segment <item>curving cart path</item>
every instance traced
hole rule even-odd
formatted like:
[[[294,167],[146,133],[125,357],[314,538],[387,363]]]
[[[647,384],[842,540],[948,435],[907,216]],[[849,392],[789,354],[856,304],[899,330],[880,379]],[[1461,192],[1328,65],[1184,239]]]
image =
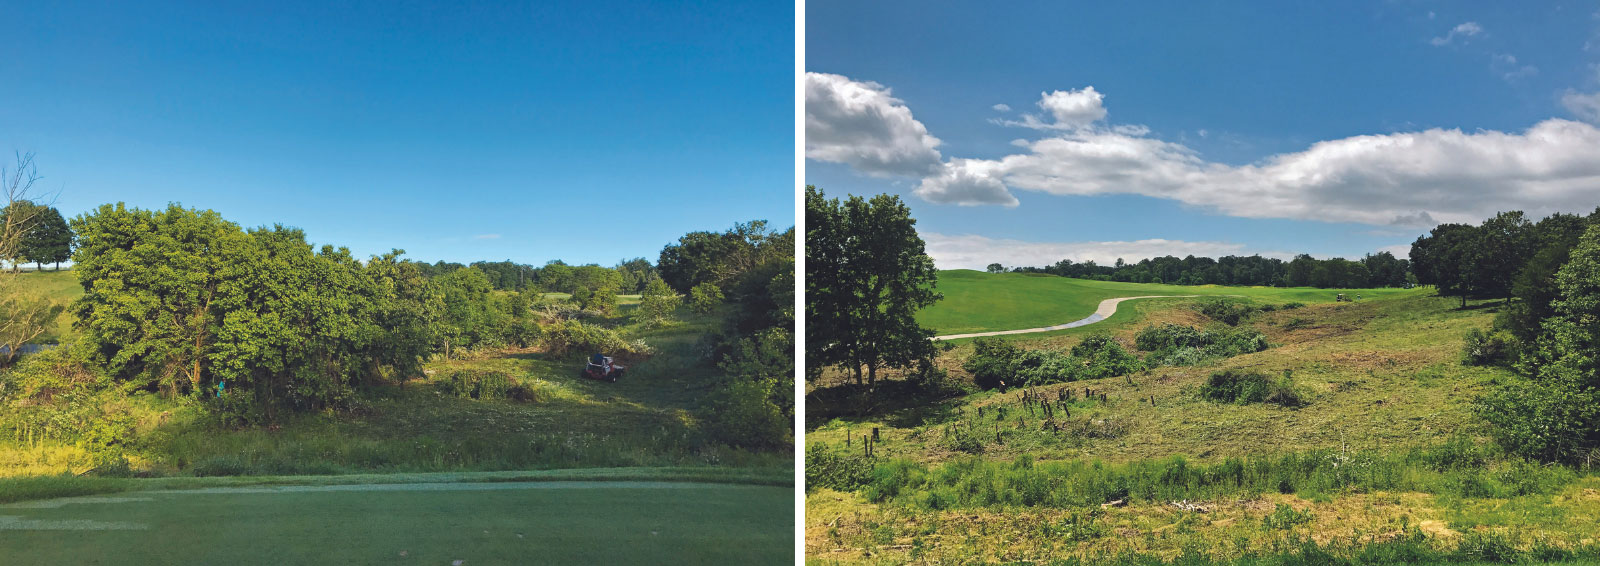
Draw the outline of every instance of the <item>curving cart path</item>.
[[[1025,329],[936,336],[932,340],[947,340],[993,336],[1045,332],[1063,330],[1083,326],[1101,321],[1115,314],[1118,304],[1122,301],[1153,298],[1173,298],[1196,297],[1201,295],[1182,295],[1180,296],[1145,296],[1114,298],[1101,301],[1095,313],[1081,320],[1053,326]]]

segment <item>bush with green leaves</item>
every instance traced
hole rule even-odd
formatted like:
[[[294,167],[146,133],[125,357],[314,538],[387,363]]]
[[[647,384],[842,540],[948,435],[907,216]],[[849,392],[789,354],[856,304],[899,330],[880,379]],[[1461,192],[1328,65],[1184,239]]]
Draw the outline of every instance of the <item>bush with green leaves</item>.
[[[972,376],[974,382],[979,388],[987,390],[1009,385],[1017,385],[1015,376],[1022,350],[1010,342],[999,338],[981,337],[974,340],[974,351],[963,364],[963,368]]]
[[[1165,323],[1160,325],[1145,327],[1135,337],[1135,345],[1140,350],[1152,353],[1144,359],[1150,366],[1177,366],[1196,365],[1212,360],[1263,351],[1270,346],[1264,334],[1253,329],[1221,327],[1203,330],[1188,326]]]
[[[732,446],[759,449],[782,447],[791,442],[791,419],[785,417],[782,409],[770,399],[768,388],[765,384],[750,380],[731,379],[713,395],[699,413],[708,437],[714,441]]]
[[[1121,344],[1105,334],[1093,334],[1086,337],[1071,349],[1071,357],[1075,359],[1077,371],[1073,378],[1060,381],[1069,381],[1077,379],[1099,379],[1124,375],[1144,369],[1144,364],[1139,358],[1125,349]]]
[[[541,341],[547,353],[553,357],[560,358],[575,354],[604,353],[608,354],[627,353],[635,353],[638,349],[635,344],[627,341],[615,330],[577,320],[564,320],[544,327]]]
[[[690,291],[690,306],[693,311],[700,314],[708,314],[714,311],[724,300],[723,292],[716,284],[706,282],[694,286]]]
[[[658,278],[650,281],[646,286],[643,292],[637,315],[649,324],[659,324],[670,319],[682,302],[682,296],[668,286],[665,282]]]
[[[613,315],[617,311],[618,305],[618,297],[615,288],[609,287],[602,287],[589,294],[579,303],[584,309],[598,312],[605,316]]]
[[[25,356],[18,364],[0,373],[0,432],[5,432],[19,443],[36,444],[48,441],[72,441],[79,438],[101,414],[100,393],[107,390],[110,380],[103,372],[85,362],[71,348],[59,348]]]
[[[1231,326],[1235,326],[1244,321],[1254,314],[1263,310],[1261,307],[1249,304],[1245,302],[1236,300],[1218,298],[1200,302],[1198,308],[1201,313],[1209,318]]]
[[[1286,371],[1282,377],[1275,380],[1257,371],[1226,370],[1213,373],[1200,390],[1201,397],[1215,402],[1245,404],[1252,403],[1266,403],[1292,408],[1303,406],[1306,402],[1294,385],[1291,372]]]
[[[1515,358],[1517,341],[1509,332],[1502,330],[1493,330],[1486,332],[1480,329],[1472,329],[1465,335],[1462,352],[1462,361],[1463,365],[1478,366],[1500,365],[1504,364]]]

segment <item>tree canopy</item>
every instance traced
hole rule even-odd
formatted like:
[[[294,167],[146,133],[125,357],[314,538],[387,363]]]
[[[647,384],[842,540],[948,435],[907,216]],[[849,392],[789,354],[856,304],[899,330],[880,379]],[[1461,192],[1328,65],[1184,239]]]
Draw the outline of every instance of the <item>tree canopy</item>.
[[[808,377],[817,374],[822,366],[840,365],[851,369],[860,383],[864,369],[867,383],[874,381],[879,367],[902,368],[933,356],[932,332],[917,325],[913,313],[942,298],[935,290],[937,273],[906,205],[896,196],[879,195],[869,199],[853,196],[844,201],[827,199],[821,190],[808,186],[806,197],[807,230],[806,241],[807,274],[806,289]]]

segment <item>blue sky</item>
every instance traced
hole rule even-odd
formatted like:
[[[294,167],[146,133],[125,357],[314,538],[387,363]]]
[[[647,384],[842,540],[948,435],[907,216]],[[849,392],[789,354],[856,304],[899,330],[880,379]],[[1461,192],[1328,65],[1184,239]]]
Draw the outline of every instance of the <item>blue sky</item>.
[[[1039,266],[1065,258],[1107,260],[1163,255],[1292,254],[1356,257],[1382,248],[1403,253],[1413,239],[1439,222],[1476,222],[1499,210],[1522,209],[1538,217],[1553,211],[1589,212],[1600,202],[1600,2],[1519,3],[1398,1],[1355,3],[1061,3],[848,2],[817,0],[806,3],[807,180],[833,195],[893,193],[910,203],[933,258],[943,267],[980,267],[989,261]]]
[[[246,227],[280,223],[305,229],[311,241],[348,246],[361,257],[403,247],[415,259],[597,262],[605,265],[640,255],[654,261],[662,246],[691,230],[724,230],[739,221],[766,219],[781,229],[793,224],[794,9],[791,5],[741,2],[526,3],[520,7],[386,2],[233,3],[217,9],[212,4],[0,2],[9,24],[1,37],[0,149],[34,153],[43,188],[58,193],[57,206],[69,217],[110,201],[148,208],[174,203],[215,210]]]

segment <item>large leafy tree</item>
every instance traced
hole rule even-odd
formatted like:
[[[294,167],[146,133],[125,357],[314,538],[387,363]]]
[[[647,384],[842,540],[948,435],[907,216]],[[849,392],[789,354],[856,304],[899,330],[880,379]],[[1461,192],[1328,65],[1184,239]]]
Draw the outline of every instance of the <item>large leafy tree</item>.
[[[908,207],[897,197],[882,194],[870,199],[853,196],[844,201],[827,199],[821,190],[808,186],[806,207],[807,221],[806,248],[808,270],[806,284],[808,362],[820,365],[806,368],[812,376],[821,365],[841,365],[851,369],[859,382],[874,383],[879,368],[902,368],[932,356],[931,331],[920,327],[913,318],[914,313],[942,298],[934,291],[937,275],[932,260],[928,257]]]
[[[211,211],[198,211],[173,205],[162,211],[131,209],[121,204],[106,205],[72,220],[78,239],[74,269],[85,293],[70,306],[91,358],[118,379],[159,387],[171,393],[195,392],[207,385],[218,328],[224,323],[219,294],[227,277],[236,277],[252,242],[240,228]]]
[[[657,263],[657,270],[661,278],[680,293],[689,293],[697,284],[710,283],[724,289],[735,288],[739,278],[761,263],[781,253],[776,251],[785,247],[780,240],[788,238],[787,248],[792,250],[793,238],[792,230],[784,233],[776,233],[768,229],[766,221],[757,220],[738,224],[731,229],[721,233],[704,231],[692,232],[680,238],[678,242],[664,247]]]
[[[40,207],[38,213],[21,243],[20,259],[38,264],[38,269],[42,269],[44,263],[55,263],[59,270],[59,263],[70,259],[73,234],[68,224],[55,207]]]

